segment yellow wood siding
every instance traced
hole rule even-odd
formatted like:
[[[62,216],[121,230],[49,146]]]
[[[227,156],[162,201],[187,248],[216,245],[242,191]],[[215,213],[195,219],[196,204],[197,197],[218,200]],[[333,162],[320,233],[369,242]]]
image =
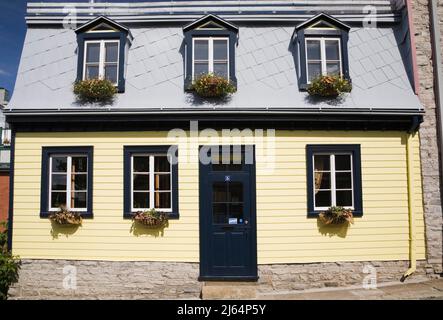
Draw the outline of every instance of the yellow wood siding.
[[[258,260],[259,264],[378,260],[408,260],[408,213],[405,134],[400,132],[277,131],[275,141],[275,171],[266,170],[268,163],[257,158],[257,208]],[[178,144],[180,156],[191,153],[192,144],[175,142],[167,138],[167,132],[83,132],[79,133],[18,133],[16,139],[14,189],[14,208],[13,253],[25,258],[172,261],[199,262],[199,225],[198,162],[179,161],[179,203],[180,219],[171,221],[163,234],[148,233],[135,235],[131,232],[131,220],[123,220],[123,145],[157,145]],[[331,236],[318,228],[316,219],[307,219],[306,180],[306,165],[305,150],[306,144],[327,144],[361,144],[363,199],[364,215],[350,227],[345,235],[339,230]],[[73,234],[51,234],[51,222],[39,217],[40,195],[41,151],[43,146],[94,146],[94,161],[93,220],[88,220]],[[415,214],[417,229],[417,258],[425,259],[425,251],[419,145],[419,140],[417,135],[413,140],[415,192]],[[258,155],[267,145],[257,144]],[[199,144],[212,143],[207,139],[200,139]]]

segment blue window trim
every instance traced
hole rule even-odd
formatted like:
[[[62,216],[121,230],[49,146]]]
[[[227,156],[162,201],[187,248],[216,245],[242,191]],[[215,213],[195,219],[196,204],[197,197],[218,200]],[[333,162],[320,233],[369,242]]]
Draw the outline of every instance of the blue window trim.
[[[308,217],[316,218],[321,211],[314,211],[313,182],[313,154],[318,153],[327,153],[348,152],[353,154],[353,179],[354,187],[353,191],[354,201],[354,205],[353,216],[360,217],[363,215],[362,194],[361,159],[361,149],[360,145],[352,144],[336,144],[334,145],[306,145],[306,152],[307,174],[307,199]]]
[[[237,86],[237,80],[235,70],[235,50],[238,43],[238,28],[218,17],[213,15],[208,15],[207,17],[199,20],[198,23],[192,23],[189,27],[187,26],[183,29],[185,38],[185,51],[186,49],[185,62],[186,68],[185,81],[184,85],[186,90],[190,90],[192,83],[192,70],[193,42],[193,38],[204,37],[222,37],[229,38],[229,78],[234,85]],[[214,30],[196,29],[200,26],[210,21],[212,21],[226,28],[223,30]]]
[[[96,40],[119,40],[119,61],[118,80],[117,89],[119,93],[123,93],[125,90],[125,71],[126,51],[127,33],[123,32],[118,32],[100,33],[82,33],[77,35],[78,49],[77,81],[83,80],[84,51],[85,47],[85,41]]]
[[[320,14],[310,20],[309,23],[303,23],[295,29],[296,39],[296,47],[299,60],[298,66],[299,90],[306,90],[308,87],[306,64],[306,47],[305,40],[307,37],[312,38],[340,38],[343,77],[349,81],[351,81],[349,70],[349,61],[348,44],[350,27],[342,23],[336,19],[325,14]],[[334,30],[311,30],[306,28],[320,21],[326,21],[338,29]]]
[[[119,54],[119,61],[118,80],[117,89],[118,93],[123,93],[125,90],[125,65],[127,57],[126,54],[127,45],[131,44],[133,37],[129,29],[122,25],[104,16],[100,16],[83,25],[74,31],[77,33],[78,50],[77,81],[83,80],[84,51],[85,45],[85,41],[94,40],[119,40],[120,45]],[[103,23],[104,23],[118,31],[112,32],[94,32],[88,33],[87,31],[92,29]]]
[[[175,157],[178,157],[178,146],[166,146],[124,146],[124,211],[123,216],[125,219],[129,219],[133,217],[133,214],[131,206],[131,155],[139,153],[145,153],[154,155],[159,154],[174,154]],[[179,203],[178,176],[178,163],[172,163],[172,183],[171,187],[172,193],[171,197],[172,205],[172,212],[167,214],[169,219],[179,219]],[[175,150],[175,153],[170,151]]]
[[[87,208],[86,212],[79,212],[83,218],[93,218],[93,146],[82,146],[80,147],[42,147],[41,186],[40,215],[41,218],[47,218],[49,215],[49,202],[48,204],[49,196],[49,178],[50,170],[49,166],[50,162],[49,159],[51,155],[58,154],[63,154],[76,155],[81,154],[87,155],[88,161],[88,189]]]

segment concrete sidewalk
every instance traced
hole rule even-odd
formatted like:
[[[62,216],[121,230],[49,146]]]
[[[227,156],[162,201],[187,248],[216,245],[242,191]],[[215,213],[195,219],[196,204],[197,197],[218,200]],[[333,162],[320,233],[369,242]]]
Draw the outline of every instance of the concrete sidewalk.
[[[421,299],[443,300],[443,278],[438,279],[419,282],[413,282],[380,284],[377,289],[364,289],[361,287],[355,287],[336,289],[327,289],[309,290],[298,292],[292,292],[258,295],[257,299],[274,300],[378,300],[385,299],[390,300],[417,299]]]

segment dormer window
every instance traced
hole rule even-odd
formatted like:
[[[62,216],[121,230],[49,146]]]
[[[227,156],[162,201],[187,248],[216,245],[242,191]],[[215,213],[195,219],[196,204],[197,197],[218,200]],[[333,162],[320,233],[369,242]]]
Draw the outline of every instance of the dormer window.
[[[189,89],[194,79],[200,75],[210,73],[222,76],[236,84],[235,67],[235,49],[237,42],[238,28],[230,23],[213,15],[208,15],[188,25],[183,28],[185,36],[185,89]]]
[[[85,54],[84,65],[83,80],[90,79],[106,79],[118,86],[119,53],[119,40],[102,40],[100,41],[85,41]]]
[[[92,79],[106,79],[115,84],[119,93],[124,92],[125,88],[125,62],[127,59],[126,55],[133,39],[129,29],[105,17],[99,17],[87,23],[76,30],[78,45],[78,64],[77,81]]]
[[[349,76],[348,41],[348,35],[350,27],[336,19],[325,14],[320,14],[297,26],[294,36],[295,49],[298,57],[297,62],[297,70],[299,82],[299,88],[303,90],[307,88],[310,82],[315,78],[321,75],[338,75],[350,80]]]
[[[342,76],[342,63],[340,39],[338,38],[306,38],[306,49],[307,73],[308,83],[312,80],[320,75],[338,75]]]
[[[229,72],[229,38],[210,37],[204,38],[197,37],[193,39],[193,79],[202,74],[212,73],[228,78]]]

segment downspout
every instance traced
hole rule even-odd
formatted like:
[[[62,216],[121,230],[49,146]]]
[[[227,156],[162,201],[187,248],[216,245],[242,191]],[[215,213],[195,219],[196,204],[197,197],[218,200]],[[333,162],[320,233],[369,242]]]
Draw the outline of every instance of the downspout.
[[[415,134],[414,132],[407,132],[406,135],[406,146],[407,168],[407,181],[408,203],[409,230],[409,253],[410,265],[409,269],[405,272],[400,281],[402,282],[416,271],[416,232],[415,225],[414,202],[414,163],[413,154],[414,152],[411,141]]]
[[[408,270],[403,275],[400,281],[402,282],[416,271],[416,230],[415,225],[414,202],[414,168],[413,153],[414,151],[411,145],[411,140],[414,136],[418,127],[416,118],[414,117],[410,129],[406,134],[406,146],[407,168],[407,181],[408,203],[409,236],[409,253],[410,265]],[[414,91],[418,96],[419,90],[419,82],[416,50],[415,37],[415,30],[413,20],[413,9],[411,0],[406,0],[406,6],[408,17],[408,25],[410,38],[412,65],[414,85]]]

